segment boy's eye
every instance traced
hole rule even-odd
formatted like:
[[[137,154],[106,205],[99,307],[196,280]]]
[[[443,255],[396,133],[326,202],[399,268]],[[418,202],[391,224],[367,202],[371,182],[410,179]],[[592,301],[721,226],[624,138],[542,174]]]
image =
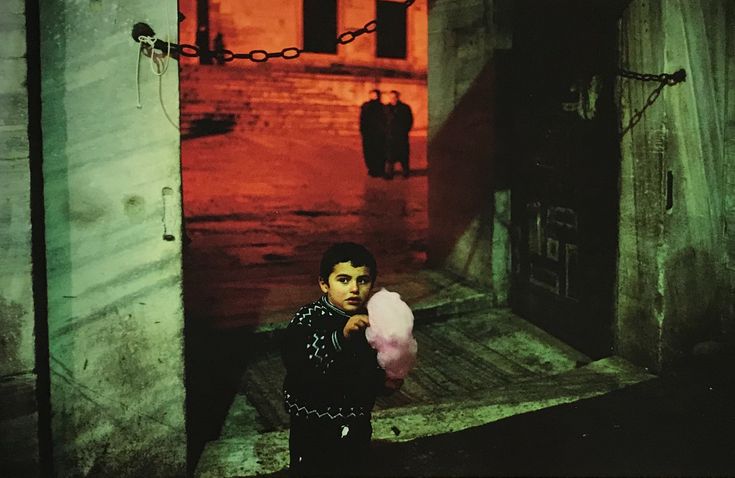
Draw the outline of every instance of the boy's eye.
[[[347,284],[349,281],[349,279],[345,277],[341,277],[337,279],[339,283]]]
[[[362,285],[367,284],[370,282],[368,278],[359,278],[358,281],[358,283]]]

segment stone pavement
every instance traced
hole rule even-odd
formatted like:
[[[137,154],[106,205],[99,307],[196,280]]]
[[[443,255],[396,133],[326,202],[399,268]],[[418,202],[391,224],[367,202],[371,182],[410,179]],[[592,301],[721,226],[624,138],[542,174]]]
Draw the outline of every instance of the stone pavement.
[[[379,444],[410,442],[419,438],[452,433],[493,422],[515,415],[605,394],[623,387],[648,380],[654,377],[616,357],[593,361],[505,309],[486,309],[482,311],[459,312],[449,320],[437,314],[435,319],[417,322],[416,335],[419,346],[419,362],[399,393],[379,400],[373,416],[374,440]],[[282,471],[288,464],[287,417],[282,406],[280,389],[284,374],[275,338],[246,369],[239,392],[234,398],[219,438],[208,443],[197,466],[196,476],[209,477],[252,476]]]
[[[276,352],[279,332],[298,307],[319,295],[316,279],[320,254],[332,241],[352,240],[366,244],[377,256],[379,268],[378,286],[398,291],[416,313],[416,334],[419,344],[419,363],[401,392],[379,403],[373,416],[377,443],[403,443],[460,431],[522,413],[600,395],[652,377],[615,357],[595,362],[503,309],[496,309],[492,292],[476,290],[449,274],[426,269],[427,197],[425,138],[412,137],[414,175],[409,179],[382,180],[367,177],[361,158],[359,137],[315,137],[251,135],[236,133],[183,141],[184,220],[190,241],[185,250],[185,281],[189,454],[198,476],[245,476],[282,471],[287,463],[286,417],[282,410],[280,392],[283,370]]]
[[[530,413],[516,415],[496,422],[462,431],[418,439],[407,443],[380,443],[374,448],[372,476],[461,476],[667,476],[735,476],[735,442],[732,437],[735,426],[735,373],[732,366],[735,355],[731,352],[707,357],[694,357],[693,364],[660,377],[595,397]]]
[[[375,441],[373,449],[373,469],[369,476],[384,477],[551,476],[735,476],[735,450],[732,437],[735,426],[735,376],[733,351],[720,351],[713,354],[694,357],[690,363],[664,375],[576,401],[510,415],[482,425],[401,442],[384,440]],[[265,453],[279,453],[285,434],[270,433],[257,436],[251,435],[212,443],[200,465],[201,476],[228,476],[220,473],[227,469],[235,471],[234,476],[247,476],[253,465],[276,467]],[[599,379],[605,375],[601,368],[620,369],[620,362],[614,358],[601,361],[586,372]],[[204,473],[205,467],[215,464],[222,468],[209,468],[210,474]],[[288,476],[282,471],[267,476]],[[433,415],[437,422],[445,417]]]
[[[411,276],[425,269],[428,219],[425,138],[412,137],[412,166],[416,173],[408,180],[398,178],[391,181],[368,177],[363,163],[359,136],[343,137],[317,137],[231,134],[186,140],[182,144],[182,157],[185,223],[190,241],[185,250],[185,296],[187,313],[193,319],[219,329],[250,327],[286,321],[298,306],[311,301],[317,291],[318,261],[329,243],[345,240],[365,243],[377,257],[379,268],[378,287],[413,281]],[[419,286],[415,291],[414,300],[426,295]]]

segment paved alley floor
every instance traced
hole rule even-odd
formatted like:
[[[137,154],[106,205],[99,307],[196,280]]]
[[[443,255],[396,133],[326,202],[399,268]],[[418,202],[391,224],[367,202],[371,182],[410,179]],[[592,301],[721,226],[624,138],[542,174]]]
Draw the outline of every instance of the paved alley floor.
[[[504,309],[493,309],[494,299],[488,291],[477,290],[445,272],[426,270],[427,192],[425,137],[412,137],[412,177],[387,180],[368,177],[362,160],[359,137],[304,137],[296,135],[246,135],[243,131],[183,141],[182,156],[185,223],[189,241],[185,250],[185,300],[187,315],[187,418],[190,464],[198,476],[227,477],[282,472],[287,464],[287,419],[281,403],[281,384],[285,373],[277,351],[280,332],[298,307],[318,297],[317,272],[321,253],[331,242],[349,240],[366,244],[378,258],[379,271],[377,286],[397,291],[416,313],[415,335],[419,344],[419,363],[398,394],[379,400],[374,415],[374,438],[378,444],[399,444],[459,432],[516,415],[604,394],[653,377],[616,357],[593,361]]]
[[[373,452],[374,469],[370,475],[386,477],[551,476],[577,476],[730,477],[735,476],[735,442],[732,437],[735,426],[735,372],[732,367],[735,357],[731,352],[710,357],[699,357],[692,360],[693,365],[607,394],[512,417],[462,431],[422,438],[404,443],[378,443]]]
[[[417,365],[399,393],[379,399],[373,415],[374,440],[379,444],[409,442],[421,438],[457,432],[515,415],[605,394],[623,387],[648,380],[654,377],[616,357],[594,361],[504,309],[487,309],[483,311],[460,313],[451,318],[419,321],[415,329],[419,350]],[[281,387],[285,373],[281,361],[276,338],[270,342],[246,368],[239,390],[233,401],[219,437],[207,443],[196,470],[196,476],[209,477],[254,476],[282,471],[288,465],[288,418],[283,409]]]
[[[294,134],[276,135],[233,133],[186,140],[182,144],[182,165],[185,223],[189,242],[186,248],[185,276],[187,313],[215,328],[255,327],[289,320],[295,309],[314,299],[317,289],[318,263],[324,250],[332,242],[348,240],[363,243],[376,255],[379,269],[378,286],[390,286],[412,280],[412,274],[422,271],[426,260],[427,208],[426,145],[425,137],[412,137],[412,176],[408,179],[397,177],[391,181],[368,177],[363,161],[359,136],[310,137]]]

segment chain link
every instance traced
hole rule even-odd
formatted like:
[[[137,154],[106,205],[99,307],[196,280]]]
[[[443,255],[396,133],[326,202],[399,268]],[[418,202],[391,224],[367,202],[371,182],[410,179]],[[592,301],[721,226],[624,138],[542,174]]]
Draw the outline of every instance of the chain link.
[[[628,70],[620,69],[618,73],[620,77],[641,81],[658,82],[659,84],[649,95],[643,107],[639,110],[635,110],[627,125],[620,134],[621,138],[637,124],[641,120],[646,109],[653,105],[660,95],[663,90],[666,86],[672,86],[682,82],[686,81],[686,71],[681,69],[671,74],[664,73],[660,74],[646,74],[634,72]]]
[[[228,49],[224,49],[220,51],[204,50],[195,45],[169,43],[151,36],[134,36],[137,42],[143,39],[155,42],[155,48],[166,52],[170,46],[171,51],[180,56],[193,58],[198,57],[206,59],[215,59],[227,63],[237,60],[248,60],[258,63],[266,62],[271,59],[280,58],[287,60],[292,60],[300,57],[302,53],[309,53],[299,47],[290,47],[284,48],[280,51],[271,52],[258,49],[243,53],[236,53]],[[378,27],[377,19],[368,22],[361,28],[354,30],[347,30],[336,37],[335,44],[340,45],[345,45],[352,42],[362,35],[374,33]],[[404,0],[403,5],[406,9],[415,3],[415,0]]]

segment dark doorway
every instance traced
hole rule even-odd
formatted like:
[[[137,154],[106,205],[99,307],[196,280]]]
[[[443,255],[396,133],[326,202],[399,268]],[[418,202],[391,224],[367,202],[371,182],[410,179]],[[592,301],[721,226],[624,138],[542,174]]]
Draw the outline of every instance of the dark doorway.
[[[390,1],[377,1],[377,20],[378,24],[377,37],[377,56],[381,58],[396,58],[401,59],[406,58],[407,53],[406,28],[406,8],[404,4]]]
[[[614,96],[618,2],[593,2],[571,0],[551,2],[524,1],[516,3],[513,51],[514,72],[514,121],[518,158],[514,166],[512,221],[514,225],[512,306],[516,312],[591,356],[598,357],[611,354],[614,283],[617,236],[617,188],[620,157]]]
[[[335,41],[337,34],[337,4],[336,0],[304,0],[303,5],[303,33],[304,51],[309,52],[334,54],[337,50],[337,45]]]

